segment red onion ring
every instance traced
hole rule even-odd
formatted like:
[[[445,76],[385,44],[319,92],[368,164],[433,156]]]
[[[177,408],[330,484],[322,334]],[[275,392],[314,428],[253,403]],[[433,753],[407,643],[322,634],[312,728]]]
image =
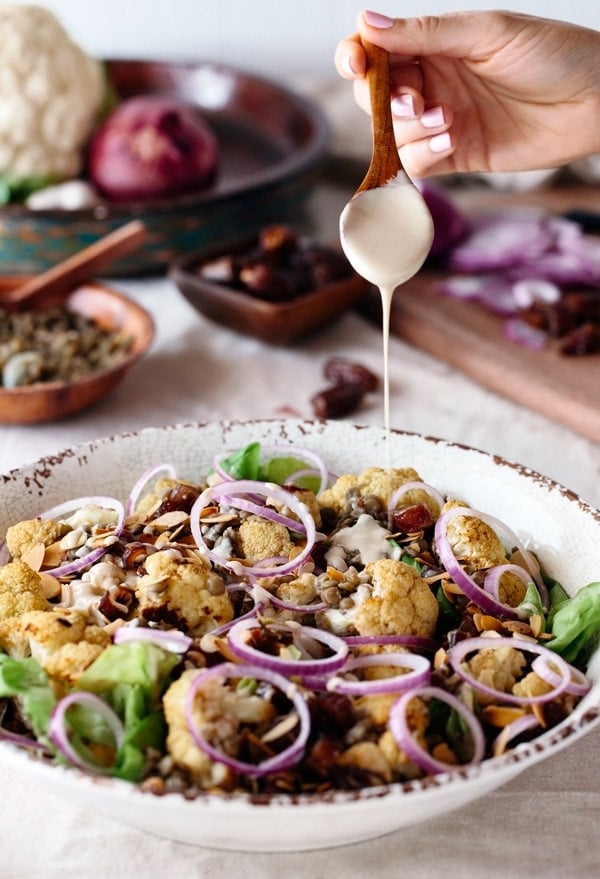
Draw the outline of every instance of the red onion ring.
[[[452,507],[441,515],[435,525],[434,540],[441,563],[466,596],[486,613],[497,616],[518,619],[518,613],[516,609],[497,600],[488,592],[479,586],[471,576],[462,568],[455,555],[447,536],[447,527],[450,521],[458,516],[464,516],[477,518],[489,525],[494,531],[503,530],[509,535],[514,547],[518,549],[530,570],[531,576],[536,584],[543,603],[547,603],[548,594],[532,556],[522,545],[516,536],[499,520],[480,512],[467,507]]]
[[[250,480],[241,480],[217,484],[206,489],[195,501],[190,514],[190,528],[198,549],[218,566],[224,567],[239,576],[251,574],[260,577],[280,576],[297,570],[309,557],[314,544],[316,533],[315,523],[306,505],[291,493],[274,484]],[[254,494],[272,498],[283,506],[287,506],[298,516],[306,531],[306,546],[296,557],[284,564],[271,567],[244,565],[238,561],[225,559],[207,547],[202,534],[199,520],[201,511],[217,498],[226,502],[229,498],[235,498],[241,494]]]
[[[488,571],[485,577],[483,586],[484,590],[490,593],[496,601],[500,602],[499,591],[500,582],[502,577],[505,573],[511,573],[516,575],[522,582],[526,586],[533,582],[533,578],[525,569],[518,565],[510,564],[496,566]]]
[[[275,631],[295,631],[299,635],[304,635],[327,646],[334,651],[333,655],[320,659],[308,659],[296,660],[264,653],[248,644],[243,637],[245,632],[254,628],[260,628],[260,624],[256,619],[239,620],[228,631],[228,643],[231,651],[242,660],[250,662],[259,667],[301,677],[329,673],[339,670],[346,662],[349,648],[342,638],[324,630],[292,623],[276,624],[268,627]]]
[[[27,736],[9,731],[0,726],[0,740],[17,746],[24,749],[31,749],[45,755],[50,756],[51,753],[45,744]]]
[[[297,613],[316,613],[328,609],[329,606],[324,602],[315,602],[310,604],[300,605],[296,605],[278,598],[263,587],[251,576],[250,581],[252,584],[252,592],[256,600],[260,599],[263,605],[269,604],[281,610]]]
[[[333,692],[357,696],[401,692],[419,686],[427,685],[430,679],[431,671],[431,664],[426,658],[417,654],[407,653],[382,653],[357,656],[348,659],[343,667],[327,681],[326,689]],[[376,666],[397,666],[403,669],[410,668],[410,672],[405,671],[393,676],[372,680],[349,680],[339,676],[355,669]]]
[[[455,672],[472,686],[474,690],[492,697],[500,701],[520,705],[542,704],[551,701],[565,691],[571,679],[569,666],[559,655],[533,641],[512,637],[488,637],[483,636],[466,639],[458,642],[449,649],[447,653],[448,660]],[[483,684],[463,666],[463,661],[468,653],[486,649],[499,649],[504,647],[510,647],[525,653],[535,653],[544,658],[559,670],[559,681],[550,692],[536,696],[519,696],[512,693],[507,693]]]
[[[415,688],[404,693],[393,705],[389,717],[388,726],[397,744],[412,761],[428,774],[433,774],[460,769],[480,763],[483,759],[485,752],[485,742],[483,730],[474,714],[457,697],[435,686],[427,686],[422,688]],[[459,714],[466,723],[471,734],[474,754],[469,762],[458,765],[450,764],[432,757],[430,753],[419,745],[412,733],[408,723],[407,712],[409,704],[415,698],[426,699],[436,699],[443,702]]]
[[[129,495],[126,505],[126,515],[131,516],[134,512],[144,488],[151,479],[161,472],[166,472],[167,476],[172,479],[176,479],[176,471],[174,465],[168,463],[164,463],[148,469],[144,472],[134,485]]]
[[[302,523],[278,513],[277,511],[263,504],[258,504],[244,497],[235,498],[229,497],[227,500],[227,505],[235,509],[239,509],[256,515],[266,519],[274,523],[282,525],[290,531],[305,535],[306,529]],[[220,500],[220,496],[215,499]]]
[[[320,479],[320,483],[316,495],[328,487],[331,475],[322,457],[317,453],[309,449],[293,445],[287,446],[267,445],[260,448],[261,456],[266,455],[273,457],[292,457],[309,462],[313,467]],[[218,476],[224,481],[232,481],[232,477],[222,466],[222,462],[231,455],[232,451],[227,451],[214,457],[213,466]],[[291,477],[287,477],[286,483],[290,481]]]
[[[118,644],[129,643],[137,641],[148,641],[170,652],[185,654],[194,640],[178,630],[163,630],[138,626],[121,625],[113,633],[113,643]]]
[[[110,706],[99,697],[92,693],[84,691],[71,692],[60,700],[53,709],[48,726],[48,734],[57,748],[68,761],[79,768],[99,774],[109,775],[113,773],[111,767],[104,767],[87,760],[72,746],[67,729],[66,714],[70,707],[78,704],[88,706],[98,713],[106,723],[114,737],[116,751],[120,747],[124,734],[124,728],[120,719]]]
[[[302,758],[310,730],[310,717],[307,705],[299,690],[283,676],[271,670],[253,665],[238,665],[234,663],[223,663],[198,673],[192,682],[185,699],[185,714],[188,727],[196,745],[208,754],[211,759],[224,764],[235,772],[257,777],[285,769],[295,764]],[[293,743],[276,755],[256,764],[248,763],[229,756],[209,743],[198,728],[194,720],[194,701],[197,693],[206,681],[215,677],[224,679],[248,677],[267,682],[284,693],[292,702],[299,718],[299,732]]]
[[[114,534],[117,538],[122,532],[125,520],[125,510],[123,504],[115,498],[104,496],[85,496],[59,504],[40,514],[40,518],[44,520],[51,519],[59,519],[65,513],[73,513],[87,505],[111,509],[117,513],[117,522],[114,529]],[[98,561],[107,551],[108,546],[96,548],[82,557],[58,566],[45,572],[56,578],[76,573]]]
[[[564,689],[565,692],[573,695],[580,696],[586,695],[592,687],[591,683],[582,671],[563,660],[569,669],[570,681]],[[562,678],[549,664],[552,660],[545,656],[540,655],[532,662],[532,670],[547,683],[554,687],[560,686]]]
[[[304,447],[292,445],[287,446],[269,445],[264,445],[261,450],[267,455],[285,457],[292,457],[307,461],[312,464],[317,471],[320,478],[320,485],[315,493],[318,494],[327,488],[330,480],[331,475],[323,458],[317,453],[310,449]]]
[[[524,732],[540,726],[539,722],[533,714],[525,714],[525,715],[506,725],[494,740],[492,744],[492,751],[494,758],[505,752],[508,743]]]

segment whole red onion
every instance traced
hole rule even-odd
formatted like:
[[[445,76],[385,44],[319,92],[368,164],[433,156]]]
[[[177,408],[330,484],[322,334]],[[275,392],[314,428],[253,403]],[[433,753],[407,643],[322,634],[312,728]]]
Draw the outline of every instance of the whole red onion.
[[[217,138],[198,110],[178,100],[168,97],[148,95],[125,99],[105,119],[94,134],[90,144],[88,162],[89,177],[101,194],[112,201],[148,200],[177,195],[208,187],[213,181],[218,169],[219,148]]]

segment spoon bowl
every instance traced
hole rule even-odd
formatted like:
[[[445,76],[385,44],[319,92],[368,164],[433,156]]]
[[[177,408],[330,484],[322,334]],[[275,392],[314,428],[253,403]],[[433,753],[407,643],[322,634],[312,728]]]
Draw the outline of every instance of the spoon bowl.
[[[395,142],[390,102],[389,55],[385,50],[365,41],[363,45],[367,59],[367,77],[370,95],[372,119],[372,159],[364,179],[342,212],[340,219],[340,236],[342,247],[348,260],[356,271],[369,282],[391,293],[399,285],[415,275],[427,257],[433,241],[434,227],[429,209],[423,197],[402,166]]]

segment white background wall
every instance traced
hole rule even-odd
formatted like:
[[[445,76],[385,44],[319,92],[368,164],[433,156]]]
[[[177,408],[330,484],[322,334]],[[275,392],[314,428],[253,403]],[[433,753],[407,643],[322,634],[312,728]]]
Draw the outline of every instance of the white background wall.
[[[299,74],[334,74],[332,58],[338,39],[354,30],[357,13],[364,8],[371,8],[397,17],[467,9],[506,8],[537,15],[568,20],[596,29],[600,28],[600,0],[527,0],[519,2],[464,0],[427,0],[419,3],[414,0],[318,0],[47,0],[37,0],[39,4],[53,10],[76,41],[96,57],[118,57],[223,61],[250,70],[277,77]]]

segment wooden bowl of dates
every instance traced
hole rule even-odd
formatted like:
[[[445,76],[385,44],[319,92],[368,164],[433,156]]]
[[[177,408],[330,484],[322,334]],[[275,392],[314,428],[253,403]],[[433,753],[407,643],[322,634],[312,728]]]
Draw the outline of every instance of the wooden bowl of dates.
[[[42,307],[16,313],[0,310],[0,424],[29,424],[59,420],[85,409],[99,401],[118,386],[131,368],[149,349],[154,337],[154,323],[150,314],[142,307],[115,289],[96,282],[86,282],[76,287],[61,305],[48,301]],[[0,278],[0,296],[23,282],[25,278]]]
[[[368,283],[355,273],[340,250],[302,238],[286,225],[266,226],[257,233],[202,249],[174,263],[169,272],[169,276],[194,308],[204,316],[241,334],[252,336],[272,345],[292,344],[323,329],[356,304],[368,288]]]

